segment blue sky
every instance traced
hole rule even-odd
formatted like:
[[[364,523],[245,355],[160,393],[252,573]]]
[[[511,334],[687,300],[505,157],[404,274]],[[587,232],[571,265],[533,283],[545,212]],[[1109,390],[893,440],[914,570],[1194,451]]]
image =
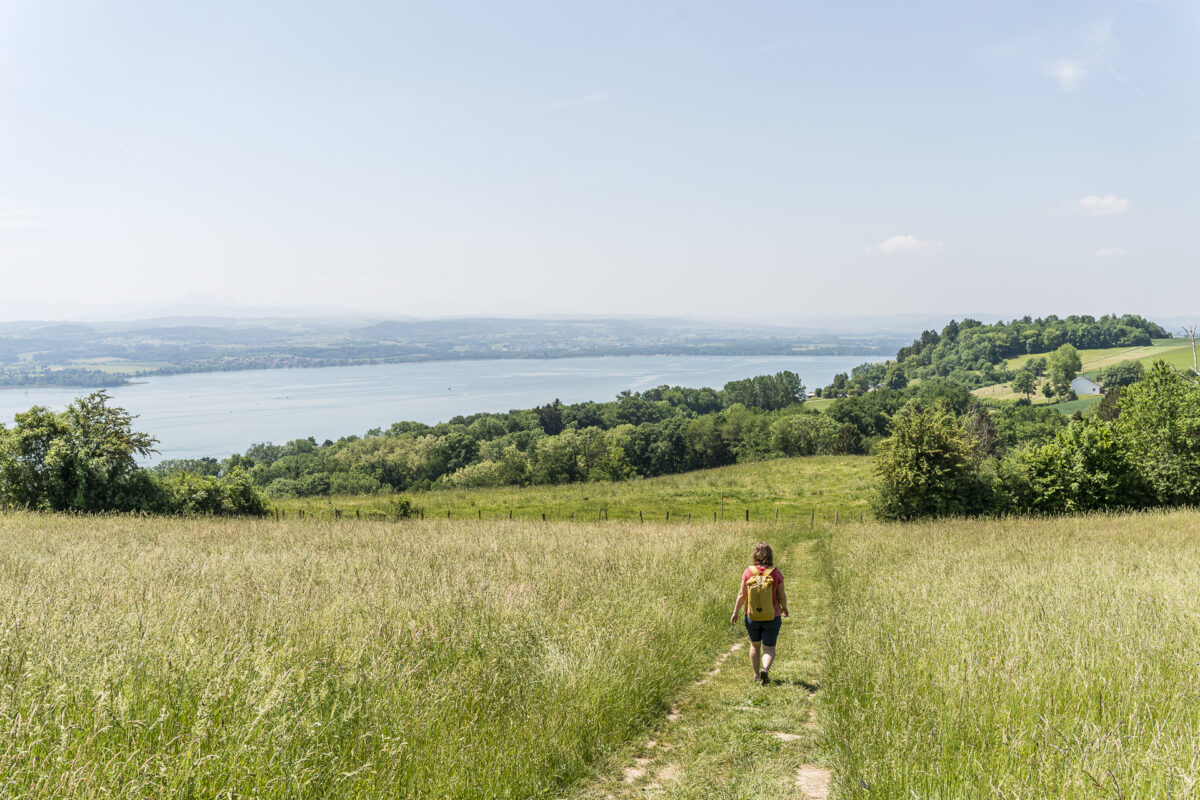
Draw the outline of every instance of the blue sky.
[[[200,295],[245,304],[338,307],[397,314],[665,314],[802,320],[807,313],[1192,313],[1200,296],[1200,108],[1200,11],[1185,2],[707,3],[339,3],[9,2],[0,12],[0,318],[67,316],[164,305]]]

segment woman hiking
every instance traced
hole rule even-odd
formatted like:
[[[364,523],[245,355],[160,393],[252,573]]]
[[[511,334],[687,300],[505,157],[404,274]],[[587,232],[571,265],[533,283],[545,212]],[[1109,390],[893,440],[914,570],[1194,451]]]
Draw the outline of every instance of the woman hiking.
[[[769,670],[774,658],[777,640],[783,618],[788,616],[787,601],[782,573],[774,567],[772,548],[765,542],[758,542],[752,550],[752,564],[743,572],[733,613],[730,618],[730,624],[735,624],[742,609],[746,610],[744,620],[750,640],[750,660],[755,679],[765,685],[769,684]]]

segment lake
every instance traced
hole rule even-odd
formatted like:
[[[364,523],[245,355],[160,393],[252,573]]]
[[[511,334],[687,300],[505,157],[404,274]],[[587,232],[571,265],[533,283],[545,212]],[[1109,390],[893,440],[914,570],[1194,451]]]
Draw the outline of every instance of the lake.
[[[259,441],[283,442],[312,435],[319,441],[357,434],[405,419],[431,424],[464,414],[534,407],[560,398],[564,403],[611,400],[623,389],[638,391],[663,384],[719,388],[728,381],[786,370],[796,372],[809,389],[827,385],[834,376],[870,359],[863,356],[632,356],[550,359],[454,361],[425,363],[204,373],[145,378],[139,383],[110,389],[113,403],[139,416],[134,427],[158,437],[160,454],[156,458],[225,457]],[[14,413],[39,404],[59,410],[88,390],[52,387],[0,388],[0,420],[10,424]]]

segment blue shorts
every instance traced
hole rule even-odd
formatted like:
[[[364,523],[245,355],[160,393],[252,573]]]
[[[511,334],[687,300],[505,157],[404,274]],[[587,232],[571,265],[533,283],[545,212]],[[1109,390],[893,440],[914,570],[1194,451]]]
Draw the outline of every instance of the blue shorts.
[[[756,643],[760,641],[767,647],[775,647],[782,622],[782,616],[777,616],[771,621],[752,621],[748,615],[744,615],[745,625],[751,642]]]

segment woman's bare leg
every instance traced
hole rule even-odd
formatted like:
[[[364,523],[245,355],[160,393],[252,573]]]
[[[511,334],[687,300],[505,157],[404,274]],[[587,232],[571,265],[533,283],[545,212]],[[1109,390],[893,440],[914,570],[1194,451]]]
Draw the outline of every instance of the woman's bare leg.
[[[769,671],[770,668],[775,656],[776,647],[772,646],[763,647],[763,651],[761,657],[761,669],[764,670]]]

